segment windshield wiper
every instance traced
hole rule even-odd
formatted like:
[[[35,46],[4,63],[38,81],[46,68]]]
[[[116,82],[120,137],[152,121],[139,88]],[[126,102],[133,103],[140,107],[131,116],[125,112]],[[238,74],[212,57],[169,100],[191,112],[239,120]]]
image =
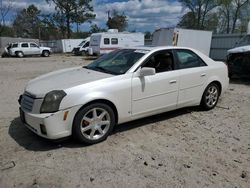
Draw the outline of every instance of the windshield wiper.
[[[104,68],[105,67],[97,66],[92,68],[95,69],[102,71],[101,72],[109,73],[110,74],[114,74],[112,75],[117,74],[113,72]]]

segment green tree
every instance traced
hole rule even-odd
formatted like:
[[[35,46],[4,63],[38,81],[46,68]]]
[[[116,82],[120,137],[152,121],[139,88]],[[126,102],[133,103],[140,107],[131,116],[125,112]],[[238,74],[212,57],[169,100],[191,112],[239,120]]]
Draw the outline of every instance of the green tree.
[[[21,37],[26,37],[39,38],[39,30],[40,24],[41,22],[39,17],[41,12],[36,6],[32,4],[26,9],[24,9],[17,13],[17,15],[13,23],[13,28],[15,32],[16,36]]]
[[[144,33],[145,39],[151,39],[152,37],[152,36],[151,32],[147,31]]]
[[[234,33],[236,28],[236,23],[240,15],[242,8],[248,5],[249,1],[250,0],[234,0],[233,2],[235,9],[234,7],[233,19],[233,23],[231,32]]]
[[[57,12],[57,16],[61,16],[59,18],[62,20],[59,21],[65,21],[65,23],[67,34],[67,38],[70,38],[71,36],[71,26],[73,23],[77,23],[77,29],[80,23],[81,24],[85,22],[95,18],[95,14],[93,14],[93,8],[90,3],[91,3],[92,0],[45,0],[48,2],[52,2],[55,4],[55,8]],[[62,16],[63,15],[65,16],[65,20],[62,19]]]
[[[181,2],[183,6],[189,9],[189,12],[183,16],[179,24],[185,27],[195,29],[205,29],[206,21],[209,20],[209,16],[212,10],[219,5],[217,0],[179,0],[180,4]],[[193,22],[188,22],[191,21]]]
[[[247,26],[247,24],[249,17],[249,0],[220,0],[220,5],[218,13],[219,16],[221,21],[219,26],[220,32],[227,33],[233,33],[239,31],[245,31]],[[240,22],[240,25],[237,26],[237,22]]]
[[[46,14],[41,16],[41,21],[39,30],[40,32],[40,39],[45,40],[60,39],[65,37],[61,32],[59,21],[57,19],[55,14]]]
[[[128,24],[127,16],[124,13],[120,14],[117,11],[113,10],[111,17],[110,15],[106,24],[107,25],[109,29],[118,29],[118,31],[124,31],[126,28]]]
[[[180,21],[177,25],[179,27],[180,27],[188,29],[192,29],[196,28],[196,21],[195,14],[192,12],[187,12],[187,13],[183,15]]]
[[[12,6],[12,0],[6,1],[8,2],[3,2],[3,0],[0,0],[0,36],[6,36],[6,33],[7,35],[10,27],[8,26],[6,26],[5,19],[10,10],[11,10]]]
[[[101,28],[99,27],[95,24],[94,24],[90,26],[90,31],[88,32],[92,34],[93,33],[106,32],[106,29]]]

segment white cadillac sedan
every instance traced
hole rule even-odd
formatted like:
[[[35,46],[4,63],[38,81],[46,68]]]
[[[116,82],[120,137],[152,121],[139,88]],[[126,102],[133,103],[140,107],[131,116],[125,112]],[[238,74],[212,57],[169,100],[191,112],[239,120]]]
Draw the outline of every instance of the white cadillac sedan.
[[[50,139],[58,139],[72,135],[80,141],[90,144],[97,143],[107,138],[115,125],[152,115],[176,109],[190,106],[201,105],[204,109],[209,110],[215,107],[221,94],[227,89],[229,83],[227,66],[222,62],[216,62],[211,59],[200,52],[190,48],[172,47],[140,47],[138,48],[120,49],[100,57],[100,58],[86,66],[66,69],[50,73],[36,78],[28,83],[23,94],[19,97],[20,109],[20,117],[23,123],[33,132],[43,137]]]

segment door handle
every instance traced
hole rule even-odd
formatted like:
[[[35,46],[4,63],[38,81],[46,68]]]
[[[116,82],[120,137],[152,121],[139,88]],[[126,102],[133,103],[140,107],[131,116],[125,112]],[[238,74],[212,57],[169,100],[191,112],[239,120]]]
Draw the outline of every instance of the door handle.
[[[206,73],[202,73],[201,76],[202,77],[206,76]]]
[[[170,80],[169,82],[170,84],[177,83],[177,80]]]

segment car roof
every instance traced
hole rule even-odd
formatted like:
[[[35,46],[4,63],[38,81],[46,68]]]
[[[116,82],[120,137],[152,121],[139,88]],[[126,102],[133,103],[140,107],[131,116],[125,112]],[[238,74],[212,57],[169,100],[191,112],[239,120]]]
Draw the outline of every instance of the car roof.
[[[164,50],[179,49],[185,49],[195,51],[197,50],[188,47],[184,47],[170,46],[139,46],[135,47],[126,47],[121,49],[131,49],[142,50],[153,51]]]

